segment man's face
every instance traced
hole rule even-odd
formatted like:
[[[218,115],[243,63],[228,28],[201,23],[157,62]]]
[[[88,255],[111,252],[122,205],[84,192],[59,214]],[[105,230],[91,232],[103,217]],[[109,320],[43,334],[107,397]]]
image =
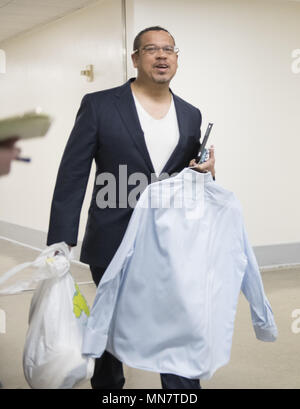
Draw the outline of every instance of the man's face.
[[[154,82],[158,84],[169,83],[174,76],[177,70],[178,64],[177,65],[178,56],[176,53],[168,54],[161,49],[153,54],[149,54],[142,49],[146,46],[153,45],[158,47],[171,46],[175,45],[171,36],[166,31],[151,31],[144,33],[141,37],[141,43],[138,52],[132,55],[132,58],[134,66],[138,71],[138,78]]]

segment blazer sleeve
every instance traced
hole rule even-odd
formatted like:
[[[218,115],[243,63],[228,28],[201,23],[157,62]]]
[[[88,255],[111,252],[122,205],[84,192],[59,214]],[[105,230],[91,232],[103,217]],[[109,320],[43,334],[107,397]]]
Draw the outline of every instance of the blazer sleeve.
[[[80,214],[86,190],[91,167],[97,148],[97,134],[98,130],[96,117],[90,100],[89,95],[85,95],[82,100],[73,128],[64,151],[58,172],[51,208],[47,245],[63,241],[70,245],[75,246],[77,242]]]
[[[273,314],[270,304],[265,294],[262,280],[256,258],[253,250],[249,242],[249,241],[245,227],[243,224],[243,239],[244,251],[247,261],[246,268],[242,284],[242,291],[244,294],[250,305],[251,317],[253,326],[257,339],[267,342],[272,342],[277,339],[278,333]]]
[[[148,186],[140,197],[132,214],[124,236],[120,245],[104,274],[97,289],[95,298],[84,334],[81,354],[96,358],[101,356],[105,349],[108,338],[108,333],[115,307],[121,282],[124,274],[126,274],[126,268],[134,252],[135,242],[139,227],[146,216],[147,212],[144,204],[147,204],[148,190]]]

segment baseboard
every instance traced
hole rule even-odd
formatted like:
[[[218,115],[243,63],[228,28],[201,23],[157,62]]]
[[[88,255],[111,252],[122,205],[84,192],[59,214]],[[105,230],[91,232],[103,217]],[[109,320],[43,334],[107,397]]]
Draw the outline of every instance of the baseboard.
[[[15,224],[6,222],[0,220],[0,238],[9,240],[18,243],[16,244],[24,245],[28,247],[32,248],[38,251],[43,251],[46,247],[47,237],[47,233],[42,231],[33,229]],[[79,241],[77,246],[73,249],[74,255],[74,260],[79,262],[81,247],[82,243],[83,242]]]
[[[272,269],[284,268],[285,269],[300,267],[300,243],[285,243],[282,244],[258,246],[254,246],[253,249],[257,259],[258,264],[261,269],[266,271]],[[3,221],[0,220],[0,238],[7,239],[37,250],[43,250],[46,246],[47,233],[45,232],[21,226]],[[74,256],[75,260],[79,261],[81,246],[82,242],[78,242],[78,244],[74,249]]]
[[[270,245],[258,246],[254,246],[253,249],[259,266],[265,270],[279,268],[291,268],[300,267],[300,243],[296,242],[297,243],[286,243]]]

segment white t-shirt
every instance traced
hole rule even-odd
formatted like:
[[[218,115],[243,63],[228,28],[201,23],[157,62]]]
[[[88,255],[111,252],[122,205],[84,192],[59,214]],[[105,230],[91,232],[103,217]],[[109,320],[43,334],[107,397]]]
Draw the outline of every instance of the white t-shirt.
[[[133,93],[133,95],[139,119],[144,135],[147,148],[157,176],[160,174],[176,146],[179,139],[179,130],[174,102],[172,97],[171,104],[168,112],[162,119],[155,119],[144,109]]]

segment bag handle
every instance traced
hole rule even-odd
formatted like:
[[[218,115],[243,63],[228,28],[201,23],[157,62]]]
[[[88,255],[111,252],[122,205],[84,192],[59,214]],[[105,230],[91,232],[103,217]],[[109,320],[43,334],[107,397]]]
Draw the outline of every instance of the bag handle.
[[[68,273],[70,269],[70,262],[73,258],[73,250],[70,251],[66,243],[60,242],[47,247],[33,262],[26,262],[16,266],[0,276],[0,287],[11,278],[28,267],[35,267],[37,270],[30,278],[22,280],[6,288],[0,290],[0,295],[16,294],[28,289],[30,285],[43,280],[56,277],[60,277]]]

